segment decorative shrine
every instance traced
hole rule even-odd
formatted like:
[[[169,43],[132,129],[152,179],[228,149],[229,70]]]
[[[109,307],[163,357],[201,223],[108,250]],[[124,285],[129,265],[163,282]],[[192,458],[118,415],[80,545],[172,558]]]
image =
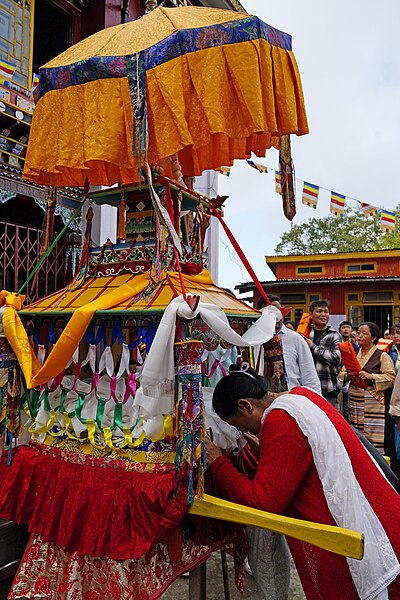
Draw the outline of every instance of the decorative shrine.
[[[281,152],[284,211],[292,216],[294,208],[293,175],[288,134],[308,132],[301,86],[289,36],[248,15],[210,9],[187,7],[172,9],[159,8],[134,23],[127,43],[127,25],[108,29],[80,43],[41,69],[38,104],[35,110],[24,176],[47,185],[84,185],[87,196],[86,229],[80,263],[68,287],[24,307],[23,293],[0,292],[4,332],[0,352],[0,434],[4,450],[0,470],[0,517],[28,525],[32,535],[10,597],[22,595],[34,585],[38,596],[61,598],[64,592],[84,598],[157,599],[176,577],[200,564],[216,549],[225,548],[235,556],[239,589],[244,585],[240,570],[246,551],[244,529],[252,509],[244,509],[241,519],[234,515],[231,502],[217,516],[240,524],[209,519],[220,500],[209,497],[204,444],[206,429],[226,451],[237,452],[244,445],[237,430],[220,421],[211,408],[212,389],[232,364],[245,359],[269,376],[277,392],[286,389],[282,349],[274,330],[281,313],[270,305],[260,313],[213,283],[207,268],[206,234],[211,218],[217,218],[234,243],[233,237],[223,219],[223,198],[208,198],[191,190],[191,176],[207,168],[217,168],[275,145]],[[91,234],[94,205],[106,203],[118,207],[118,239],[93,248]],[[238,61],[237,89],[224,89],[224,102],[218,96],[219,85],[206,87],[209,65],[203,61],[206,53],[217,71],[222,64],[233,72]],[[191,68],[202,79],[201,108],[188,74]],[[89,194],[88,184],[120,185]],[[106,127],[99,129],[92,102],[96,102]],[[304,525],[290,534],[309,539]],[[246,79],[242,78],[243,50],[248,57]],[[246,267],[264,292],[242,252],[238,249]],[[284,516],[275,530],[286,532]],[[172,62],[184,76],[173,76]],[[121,57],[118,45],[132,53]],[[217,118],[206,111],[217,105]],[[186,40],[175,55],[177,40]],[[237,105],[239,87],[245,100]],[[281,88],[275,99],[273,85]],[[92,70],[82,68],[86,59]]]
[[[208,525],[185,516],[196,495],[203,496],[205,461],[203,442],[206,426],[202,386],[210,389],[237,359],[242,344],[251,359],[252,324],[260,314],[213,283],[206,268],[205,233],[213,210],[210,200],[159,175],[154,186],[162,208],[167,211],[181,244],[181,257],[151,200],[149,187],[114,189],[91,194],[86,215],[87,227],[80,265],[72,282],[63,290],[16,311],[10,303],[22,302],[23,296],[7,294],[3,322],[21,367],[25,384],[20,392],[17,363],[9,348],[4,353],[2,415],[3,440],[8,444],[4,484],[0,497],[0,514],[7,519],[27,523],[34,534],[31,547],[57,545],[57,552],[79,553],[108,560],[129,561],[131,571],[139,575],[145,560],[152,564],[156,555],[159,575],[146,584],[147,598],[217,548],[231,547],[233,540],[241,539],[235,548],[246,548],[241,528],[233,525]],[[91,245],[92,204],[106,202],[119,205],[118,241],[95,248]],[[259,343],[266,342],[274,335],[275,314],[263,317],[265,322]],[[31,445],[13,447],[21,431],[20,407],[25,427],[31,436]],[[235,448],[239,439],[231,431],[226,443]],[[215,418],[211,417],[215,435],[220,435]]]

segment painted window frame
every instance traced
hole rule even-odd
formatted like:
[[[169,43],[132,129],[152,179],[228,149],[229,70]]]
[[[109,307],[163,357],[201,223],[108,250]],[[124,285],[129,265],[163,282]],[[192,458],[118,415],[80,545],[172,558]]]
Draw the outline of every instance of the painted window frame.
[[[356,291],[352,292],[347,292],[346,295],[346,304],[353,305],[357,305],[361,304],[360,297],[360,292]],[[357,296],[357,298],[350,298],[350,296]]]
[[[375,293],[381,294],[385,293],[392,294],[392,299],[385,300],[383,299],[378,299],[373,301],[365,300],[364,298],[364,294],[369,292],[370,294],[371,290],[365,291],[365,290],[361,292],[361,296],[359,304],[363,305],[379,305],[386,306],[388,305],[393,306],[396,304],[395,295],[393,290],[387,289],[389,290],[380,290]]]
[[[377,271],[377,263],[375,262],[369,263],[363,262],[365,263],[353,262],[347,262],[349,263],[345,263],[345,272],[346,274],[355,275],[361,275],[367,273],[376,273]],[[360,268],[364,265],[369,266],[369,265],[373,265],[373,269],[364,269]],[[354,267],[359,265],[360,269],[358,270],[349,270],[349,267]]]
[[[305,296],[305,302],[301,304],[302,303],[296,303],[290,304],[291,311],[290,315],[290,319],[292,320],[296,320],[295,317],[295,311],[298,310],[302,310],[303,314],[305,312],[309,312],[309,308],[312,301],[322,300],[322,295],[319,291],[318,293],[306,293]],[[318,296],[318,299],[312,300],[311,301],[311,296]],[[286,303],[282,305],[285,307],[290,307]]]
[[[296,276],[301,277],[305,277],[319,275],[324,275],[325,273],[325,265],[323,264],[299,264],[301,265],[296,265]],[[321,268],[321,271],[316,272],[312,272],[309,270],[308,272],[302,273],[299,272],[299,269],[303,269],[305,268],[309,269],[316,268]]]

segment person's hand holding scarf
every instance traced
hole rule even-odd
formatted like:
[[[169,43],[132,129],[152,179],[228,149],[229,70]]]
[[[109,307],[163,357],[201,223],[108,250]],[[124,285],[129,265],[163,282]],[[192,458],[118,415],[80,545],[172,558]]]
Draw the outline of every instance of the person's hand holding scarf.
[[[206,451],[206,457],[207,467],[208,467],[212,464],[214,460],[223,454],[221,449],[216,446],[210,439],[206,437],[205,439]]]
[[[260,457],[260,453],[259,440],[257,436],[248,432],[247,433],[243,433],[243,435],[247,441],[249,445],[252,452],[258,461]]]

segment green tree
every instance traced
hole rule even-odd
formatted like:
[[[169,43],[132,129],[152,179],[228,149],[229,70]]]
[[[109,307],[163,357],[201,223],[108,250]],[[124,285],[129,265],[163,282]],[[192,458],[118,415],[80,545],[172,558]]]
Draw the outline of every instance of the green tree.
[[[380,228],[380,214],[366,218],[360,209],[347,207],[342,217],[332,215],[322,218],[312,218],[306,224],[296,225],[288,232],[283,234],[275,250],[275,254],[311,254],[349,252],[354,252],[366,250],[375,250],[400,248],[400,205],[396,210],[396,225],[395,234],[383,233]]]

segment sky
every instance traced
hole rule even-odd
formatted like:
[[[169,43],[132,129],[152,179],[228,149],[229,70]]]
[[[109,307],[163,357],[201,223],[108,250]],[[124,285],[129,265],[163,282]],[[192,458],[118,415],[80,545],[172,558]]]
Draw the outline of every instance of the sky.
[[[400,202],[398,181],[400,150],[400,63],[399,42],[400,0],[336,0],[332,2],[303,0],[240,0],[250,14],[255,14],[267,23],[292,35],[293,50],[300,70],[310,131],[307,136],[292,136],[292,152],[297,178],[393,211]],[[218,175],[218,193],[229,197],[225,204],[225,219],[261,281],[275,279],[265,263],[265,255],[271,255],[282,234],[290,230],[290,222],[284,218],[280,197],[275,193],[274,174],[262,174],[249,167],[245,161],[235,161],[229,177]],[[233,289],[238,283],[251,280],[225,235],[221,232],[219,246],[219,285]],[[297,213],[293,224],[301,224],[313,217],[327,217],[329,213],[329,192],[321,191],[317,210],[301,205],[302,183],[297,184]],[[252,158],[259,163],[278,169],[278,152],[270,149],[265,158]],[[357,205],[349,199],[349,205]]]

